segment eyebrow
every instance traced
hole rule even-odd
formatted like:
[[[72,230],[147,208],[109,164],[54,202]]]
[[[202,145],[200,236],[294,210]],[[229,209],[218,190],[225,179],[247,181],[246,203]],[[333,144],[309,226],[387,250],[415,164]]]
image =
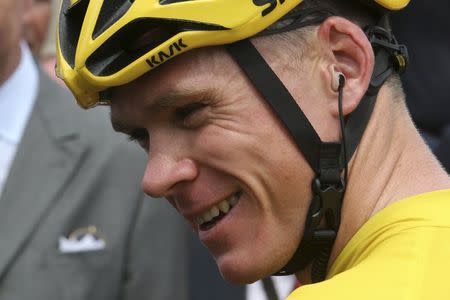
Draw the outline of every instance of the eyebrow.
[[[214,90],[210,89],[202,89],[193,91],[183,88],[181,89],[175,89],[170,91],[163,96],[158,98],[150,104],[144,106],[144,111],[151,111],[157,113],[171,109],[177,107],[179,102],[183,100],[187,100],[198,99],[200,100],[205,99],[216,99],[218,95]]]
[[[142,105],[145,112],[150,112],[153,114],[157,114],[164,111],[168,111],[178,106],[180,101],[188,99],[197,99],[201,100],[205,99],[216,100],[219,96],[216,90],[210,89],[190,90],[183,88],[179,88],[168,91],[164,96],[159,97],[155,100],[150,103]],[[110,118],[113,129],[118,132],[128,132],[135,128],[135,127],[122,120],[110,113]]]

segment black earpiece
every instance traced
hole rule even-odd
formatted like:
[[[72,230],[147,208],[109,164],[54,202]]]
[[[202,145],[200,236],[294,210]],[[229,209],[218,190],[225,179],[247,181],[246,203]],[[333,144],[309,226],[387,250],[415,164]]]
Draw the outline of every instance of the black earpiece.
[[[340,89],[344,87],[346,82],[346,78],[344,74],[340,72],[334,72],[332,84],[332,89],[337,92]]]
[[[344,74],[340,72],[337,73],[338,79],[338,89],[340,89],[344,87],[346,82],[346,78]]]

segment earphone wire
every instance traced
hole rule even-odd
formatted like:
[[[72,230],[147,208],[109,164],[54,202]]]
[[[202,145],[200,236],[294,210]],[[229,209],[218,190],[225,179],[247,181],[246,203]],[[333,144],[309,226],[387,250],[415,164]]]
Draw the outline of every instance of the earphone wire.
[[[343,152],[344,172],[344,187],[345,189],[348,182],[348,170],[347,151],[346,146],[345,129],[345,125],[343,111],[343,89],[345,85],[345,79],[344,75],[340,74],[339,75],[338,97],[339,117],[340,124],[341,130],[341,140],[343,148]]]

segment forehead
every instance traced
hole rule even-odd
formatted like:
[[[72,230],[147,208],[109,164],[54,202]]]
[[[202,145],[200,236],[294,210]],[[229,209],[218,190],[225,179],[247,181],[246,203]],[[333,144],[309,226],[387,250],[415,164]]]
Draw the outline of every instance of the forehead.
[[[130,123],[145,111],[147,118],[149,110],[155,112],[175,104],[178,99],[197,97],[205,94],[210,95],[217,93],[226,88],[228,82],[233,78],[239,75],[240,70],[234,63],[230,56],[221,47],[211,47],[193,50],[169,61],[151,72],[132,82],[122,86],[114,88],[111,103],[111,117],[113,123],[124,122]]]

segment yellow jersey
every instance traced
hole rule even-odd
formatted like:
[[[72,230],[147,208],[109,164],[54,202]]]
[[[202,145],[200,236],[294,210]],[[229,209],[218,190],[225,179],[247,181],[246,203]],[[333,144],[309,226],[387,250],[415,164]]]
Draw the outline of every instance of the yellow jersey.
[[[358,231],[345,247],[331,267],[326,280],[322,282],[303,286],[296,289],[286,300],[354,300],[412,300],[425,299],[429,300],[450,299],[450,281],[447,276],[450,271],[450,190],[443,190],[418,195],[401,200],[388,206],[369,219]]]

